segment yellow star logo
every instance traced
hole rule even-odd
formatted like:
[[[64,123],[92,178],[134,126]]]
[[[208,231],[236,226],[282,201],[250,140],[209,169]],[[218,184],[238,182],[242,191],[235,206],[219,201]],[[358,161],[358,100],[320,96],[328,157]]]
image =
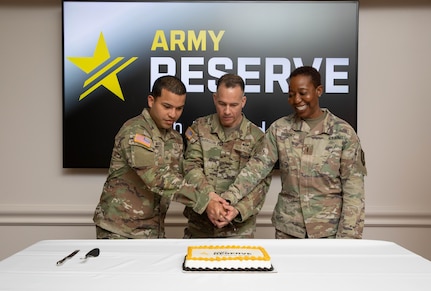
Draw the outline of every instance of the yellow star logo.
[[[92,57],[68,57],[66,58],[88,75],[92,73],[84,83],[83,88],[85,88],[95,81],[104,74],[107,73],[107,75],[88,88],[80,95],[79,100],[81,100],[87,96],[96,89],[101,86],[105,87],[119,98],[124,101],[124,97],[121,88],[117,75],[121,71],[137,59],[137,57],[133,57],[131,58],[114,69],[113,68],[122,61],[125,57],[117,57],[102,68],[94,72],[102,64],[110,59],[110,54],[104,38],[103,33],[101,33]],[[108,73],[109,69],[113,69],[112,71]]]

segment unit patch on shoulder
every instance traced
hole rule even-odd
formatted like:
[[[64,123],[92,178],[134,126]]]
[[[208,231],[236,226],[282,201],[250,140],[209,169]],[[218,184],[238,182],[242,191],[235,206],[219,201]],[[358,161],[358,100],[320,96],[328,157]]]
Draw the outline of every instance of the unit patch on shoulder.
[[[145,147],[147,148],[151,148],[152,141],[151,140],[151,139],[143,135],[139,134],[135,134],[134,138],[134,142],[141,144]]]
[[[194,130],[190,127],[188,127],[185,133],[186,138],[191,142],[195,142],[197,139],[197,135]]]

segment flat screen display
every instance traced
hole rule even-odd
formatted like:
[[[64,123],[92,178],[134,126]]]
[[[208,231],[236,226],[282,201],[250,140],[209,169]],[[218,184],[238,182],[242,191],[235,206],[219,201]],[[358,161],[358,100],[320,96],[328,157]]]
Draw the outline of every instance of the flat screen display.
[[[276,120],[292,112],[287,100],[288,85],[287,79],[291,71],[302,65],[311,65],[320,71],[324,88],[319,104],[349,122],[356,130],[357,122],[357,85],[358,1],[173,1],[165,2],[135,1],[63,1],[62,13],[63,39],[63,168],[108,168],[115,135],[126,120],[140,114],[147,105],[147,97],[156,78],[168,74],[178,76],[187,86],[187,100],[183,114],[174,126],[182,135],[195,118],[216,112],[211,96],[216,87],[216,80],[225,73],[239,74],[245,81],[245,94],[247,98],[244,114],[264,131]]]

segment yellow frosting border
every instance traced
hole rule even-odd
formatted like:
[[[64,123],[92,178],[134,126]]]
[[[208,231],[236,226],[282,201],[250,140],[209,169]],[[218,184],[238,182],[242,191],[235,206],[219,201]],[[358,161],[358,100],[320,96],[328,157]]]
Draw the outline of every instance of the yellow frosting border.
[[[251,260],[270,261],[270,257],[266,250],[261,246],[249,246],[227,245],[205,245],[203,246],[189,246],[187,251],[186,260],[192,260],[215,261],[238,260]],[[200,257],[192,257],[192,251],[197,249],[221,249],[219,250],[228,249],[237,249],[241,250],[252,249],[256,249],[261,250],[262,256],[258,257],[254,256],[247,256],[225,257],[206,258]]]

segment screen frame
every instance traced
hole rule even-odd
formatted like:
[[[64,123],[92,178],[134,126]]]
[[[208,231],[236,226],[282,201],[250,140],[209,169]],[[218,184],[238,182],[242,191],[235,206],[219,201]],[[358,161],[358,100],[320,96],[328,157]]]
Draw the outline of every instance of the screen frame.
[[[140,100],[127,101],[132,102],[133,112],[126,113],[122,112],[118,113],[119,118],[114,120],[103,116],[104,112],[94,114],[94,119],[88,119],[87,123],[77,124],[75,129],[72,124],[84,116],[92,116],[94,109],[97,105],[89,105],[88,109],[81,110],[73,114],[72,122],[67,119],[70,114],[71,108],[79,105],[71,106],[67,96],[69,88],[66,84],[69,75],[66,69],[70,70],[71,64],[67,57],[74,55],[79,55],[79,53],[70,54],[65,51],[65,45],[68,35],[65,31],[65,4],[70,3],[152,3],[164,5],[173,4],[183,4],[191,5],[217,3],[225,5],[239,4],[243,5],[261,3],[268,5],[279,3],[291,4],[300,3],[304,5],[335,5],[348,4],[354,7],[355,18],[349,23],[355,27],[353,32],[355,35],[351,50],[353,64],[349,74],[354,75],[349,81],[350,90],[349,93],[350,107],[348,115],[344,111],[342,103],[335,101],[340,94],[335,93],[325,94],[321,100],[321,107],[326,107],[333,113],[349,122],[353,128],[357,130],[357,97],[358,47],[359,1],[222,1],[110,1],[106,0],[100,1],[76,1],[62,0],[62,59],[63,95],[63,168],[108,168],[115,135],[121,126],[126,120],[139,114],[146,105],[146,97],[151,90],[151,82],[147,83],[144,90],[140,86]],[[251,92],[244,92],[248,98],[247,104],[244,110],[245,116],[264,130],[275,120],[292,112],[287,103],[287,98],[285,92],[281,94],[286,98],[283,113],[274,113],[282,106],[268,107],[272,103],[259,104],[255,103],[259,95]],[[199,93],[189,92],[185,109],[182,116],[177,123],[182,123],[181,134],[185,132],[187,126],[197,117],[216,112],[211,97],[212,91],[205,87],[205,92]],[[113,94],[102,87],[98,89],[99,100],[112,98]],[[194,105],[193,100],[197,94],[204,94],[206,99],[205,107],[201,104]],[[265,119],[259,117],[254,119],[253,114],[259,111],[266,111],[270,114],[276,114],[272,117]],[[115,43],[105,35],[105,40],[108,47],[117,46],[119,42]],[[115,101],[109,101],[117,104],[121,109],[125,102],[114,97]],[[79,135],[80,131],[85,131],[86,126],[93,134]],[[134,55],[133,54],[124,54],[126,59],[130,59]],[[85,97],[84,101],[89,104],[96,101],[89,102],[91,98]],[[107,114],[118,115],[113,111],[106,110]],[[127,99],[128,89],[122,88]],[[93,37],[91,41],[94,49],[96,41]],[[244,52],[245,57],[250,57],[251,53]],[[264,124],[257,119],[269,120]],[[75,75],[82,74],[86,78],[82,72],[75,71]],[[71,129],[76,133],[70,136]],[[125,70],[122,74],[131,74]],[[249,21],[245,16],[242,21]],[[262,53],[261,58],[265,58],[265,53]],[[305,66],[310,64],[303,60]],[[324,80],[326,74],[321,72]],[[236,40],[241,43],[241,37]],[[175,59],[182,58],[176,55]],[[232,59],[238,58],[237,54]],[[143,78],[144,83],[148,81]],[[187,119],[188,115],[193,116]]]

